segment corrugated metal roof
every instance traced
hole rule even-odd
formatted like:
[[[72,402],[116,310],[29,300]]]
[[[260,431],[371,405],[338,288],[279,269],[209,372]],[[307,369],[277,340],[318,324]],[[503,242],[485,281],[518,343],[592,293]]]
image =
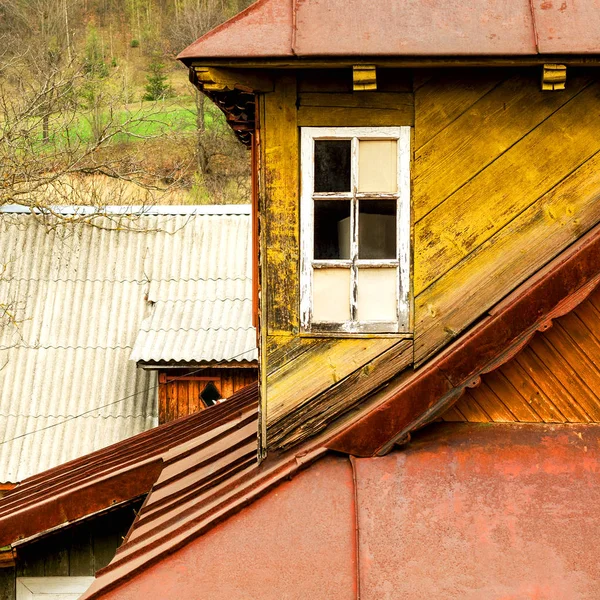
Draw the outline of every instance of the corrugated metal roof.
[[[600,14],[596,0],[554,3],[543,0],[469,0],[444,0],[414,1],[380,0],[376,3],[365,0],[259,0],[242,13],[205,35],[182,51],[178,57],[182,60],[217,58],[290,58],[340,56],[533,56],[543,54],[600,54]]]
[[[0,253],[5,267],[0,279],[0,302],[10,307],[18,325],[10,324],[5,315],[0,326],[0,404],[0,481],[16,481],[145,430],[157,424],[155,374],[137,369],[130,356],[138,331],[147,318],[144,334],[159,337],[161,357],[173,347],[173,360],[185,355],[201,354],[204,360],[222,360],[250,349],[244,358],[255,356],[255,333],[227,313],[227,327],[220,331],[217,320],[225,315],[212,304],[202,299],[231,295],[241,318],[251,323],[251,273],[249,208],[237,207],[200,207],[196,210],[174,208],[175,214],[165,214],[165,207],[153,214],[132,214],[118,206],[106,215],[93,215],[94,228],[79,222],[58,225],[53,218],[4,207],[0,215]],[[196,328],[207,328],[205,345],[197,351]],[[78,206],[57,209],[66,216],[80,217]],[[101,405],[83,418],[55,425]],[[214,344],[214,355],[206,344]],[[204,306],[210,313],[200,315]],[[206,285],[208,296],[201,296]],[[151,342],[143,347],[153,349]]]
[[[151,313],[142,324],[131,355],[132,360],[150,363],[165,361],[187,362],[256,361],[257,357],[255,329],[252,325],[251,238],[250,219],[237,216],[205,217],[194,244],[197,255],[203,257],[188,278],[175,279],[164,277],[151,278],[147,300],[152,303]],[[187,253],[181,249],[179,256],[188,257]]]

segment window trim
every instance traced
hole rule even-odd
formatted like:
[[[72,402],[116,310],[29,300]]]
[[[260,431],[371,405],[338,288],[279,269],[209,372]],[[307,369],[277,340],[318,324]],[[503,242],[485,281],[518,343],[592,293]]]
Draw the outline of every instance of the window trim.
[[[392,127],[301,127],[300,132],[301,157],[300,226],[300,301],[301,333],[410,333],[410,126]],[[397,268],[397,321],[387,322],[361,322],[354,320],[338,323],[312,323],[313,272],[315,268],[329,267],[334,268],[351,267],[351,306],[355,312],[358,292],[357,283],[359,267],[383,267],[386,260],[374,260],[358,259],[358,231],[356,217],[352,216],[351,260],[314,260],[314,199],[345,198],[358,201],[362,198],[397,199],[397,257],[388,261],[390,267]],[[358,148],[360,140],[396,139],[398,144],[397,169],[398,193],[384,193],[358,192]],[[314,193],[314,140],[331,140],[351,138],[351,191],[344,193]]]
[[[94,576],[49,576],[47,577],[20,577],[16,578],[16,600],[26,600],[34,598],[41,595],[48,595],[49,599],[53,594],[76,594],[83,595],[89,588],[94,580]]]

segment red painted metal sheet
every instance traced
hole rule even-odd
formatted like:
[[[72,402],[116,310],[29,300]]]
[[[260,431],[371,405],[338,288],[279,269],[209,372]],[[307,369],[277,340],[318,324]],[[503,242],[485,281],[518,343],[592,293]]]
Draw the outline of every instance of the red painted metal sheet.
[[[180,60],[219,58],[252,59],[268,58],[413,56],[417,57],[472,56],[531,56],[541,54],[600,54],[600,11],[596,0],[471,0],[467,2],[459,0],[405,0],[379,0],[375,3],[365,0],[259,0],[248,9],[194,42],[179,55]]]
[[[143,600],[150,598],[201,598],[205,600],[227,600],[258,597],[262,600],[301,599],[355,600],[356,596],[356,540],[353,477],[349,462],[346,458],[330,456],[320,461],[290,481],[283,483],[266,496],[171,555],[162,557],[161,561],[112,591],[101,588],[102,576],[83,598],[94,597],[99,587],[102,599]]]
[[[540,53],[549,54],[564,54],[576,53],[585,54],[600,53],[600,3],[596,0],[532,0],[533,9]]]
[[[226,479],[243,467],[240,461],[233,462],[224,473],[214,467],[217,460],[235,452],[242,441],[237,434],[238,430],[249,422],[254,443],[250,461],[256,465],[256,452],[258,385],[253,384],[231,396],[226,402],[201,412],[143,433],[25,480],[0,500],[0,546],[4,546],[101,511],[149,492],[158,479],[158,488],[166,475],[161,475],[164,467],[169,474],[175,456],[182,458],[181,464],[193,471],[200,466],[210,473],[203,478],[206,485]],[[186,445],[190,445],[202,455],[192,464],[185,462],[191,452]],[[170,476],[177,481],[181,481],[181,472]]]
[[[218,58],[227,57],[270,57],[274,56],[283,57],[292,55],[292,0],[258,0],[247,9],[203,36],[182,51],[177,58],[183,60],[199,57],[214,57]]]
[[[441,426],[435,425],[414,436],[411,446],[378,459],[356,459],[360,581],[360,600],[390,600],[399,598],[459,600],[468,599],[595,599],[600,597],[600,563],[597,556],[600,525],[596,510],[600,502],[600,425],[513,425],[449,424]]]
[[[380,393],[378,402],[360,415],[327,443],[328,448],[357,456],[370,456],[387,452],[395,441],[401,441],[409,432],[433,419],[449,407],[461,392],[462,388],[483,372],[488,372],[508,360],[537,329],[546,325],[548,320],[564,314],[584,299],[600,281],[600,226],[597,226],[553,261],[535,277],[529,280],[496,308],[490,311],[490,315],[438,356],[419,369],[413,377]]]
[[[375,3],[362,0],[297,0],[297,28],[294,53],[299,56],[326,56],[330,55],[359,56],[408,56],[503,55],[529,55],[537,53],[529,0],[471,0],[467,2],[459,0],[407,0],[400,2],[396,0],[379,0]]]

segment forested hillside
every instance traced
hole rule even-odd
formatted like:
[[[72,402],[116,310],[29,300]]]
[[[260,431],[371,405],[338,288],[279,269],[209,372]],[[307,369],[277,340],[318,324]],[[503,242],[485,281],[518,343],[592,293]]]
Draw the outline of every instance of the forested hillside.
[[[200,35],[247,6],[250,0],[0,0],[0,204],[47,206],[54,204],[225,203],[248,201],[249,155],[228,129],[221,114],[189,84],[186,69],[175,60],[176,54]]]

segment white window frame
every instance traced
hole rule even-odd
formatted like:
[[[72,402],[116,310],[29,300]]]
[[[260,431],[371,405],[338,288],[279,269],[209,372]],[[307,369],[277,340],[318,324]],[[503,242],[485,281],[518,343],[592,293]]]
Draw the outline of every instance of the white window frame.
[[[57,576],[55,577],[20,577],[16,579],[16,600],[35,600],[42,597],[50,600],[54,597],[59,598],[78,594],[78,597],[84,594],[94,581],[94,576]]]
[[[301,127],[301,175],[300,216],[301,227],[300,290],[301,331],[307,333],[410,333],[410,126],[395,127]],[[394,260],[367,260],[358,258],[358,202],[361,198],[368,199],[397,199],[396,246],[397,254]],[[314,200],[328,198],[351,199],[351,239],[350,260],[314,260]],[[366,268],[389,267],[397,268],[397,320],[392,322],[386,321],[361,322],[356,320],[358,289],[358,267]],[[397,168],[398,187],[396,193],[358,193],[358,162],[359,140],[375,140],[379,139],[397,140],[398,145]],[[351,320],[340,323],[312,323],[313,273],[316,268],[350,268],[350,284]],[[351,191],[346,193],[314,193],[314,154],[315,140],[336,140],[351,139]]]

